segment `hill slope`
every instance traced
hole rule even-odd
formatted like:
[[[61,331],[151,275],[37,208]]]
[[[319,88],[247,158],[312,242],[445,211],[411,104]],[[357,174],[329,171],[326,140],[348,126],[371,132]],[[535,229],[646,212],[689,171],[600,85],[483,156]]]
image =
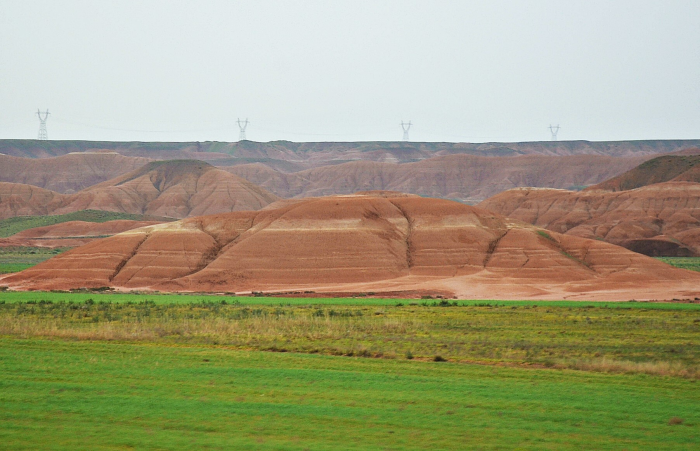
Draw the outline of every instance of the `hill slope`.
[[[687,256],[700,255],[700,183],[684,182],[667,182],[642,187],[633,190],[608,192],[599,190],[587,190],[580,192],[547,189],[527,188],[514,189],[494,196],[479,204],[482,208],[561,233],[589,238],[601,239],[652,256]]]
[[[161,223],[163,221],[139,221],[122,219],[102,222],[70,221],[28,229],[6,238],[0,238],[0,247],[27,247],[60,248],[81,246],[95,240],[137,228]]]
[[[538,186],[560,188],[591,185],[621,173],[639,164],[647,158],[643,156],[622,158],[594,155],[582,155],[558,157],[535,155],[515,157],[488,157],[468,155],[451,155],[426,159],[418,162],[398,164],[369,161],[358,161],[320,167],[293,173],[286,173],[272,169],[260,163],[227,167],[223,168],[269,190],[282,197],[308,197],[338,194],[348,194],[363,190],[392,190],[432,197],[455,199],[469,203],[475,203],[499,192],[519,186]]]
[[[19,216],[6,219],[0,220],[0,238],[8,237],[29,229],[51,226],[67,222],[78,222],[103,223],[113,221],[145,221],[166,222],[173,219],[135,214],[118,213],[94,210],[85,210],[62,215],[34,216]]]
[[[278,199],[275,195],[239,177],[200,161],[190,160],[152,162],[136,170],[70,195],[61,194],[24,184],[0,183],[0,219],[16,216],[57,215],[86,210],[98,210],[163,217],[181,218],[193,215],[209,214],[241,210],[257,210]]]
[[[657,183],[672,181],[679,181],[700,182],[700,155],[666,155],[649,160],[630,170],[618,176],[588,188],[590,190],[620,191],[633,189]]]
[[[379,292],[443,293],[466,298],[508,299],[519,298],[627,299],[631,297],[690,296],[700,283],[700,274],[677,269],[610,244],[554,233],[548,234],[528,225],[518,224],[484,210],[449,201],[377,192],[347,196],[281,201],[259,212],[238,212],[194,218],[134,230],[94,242],[68,252],[21,273],[1,278],[0,283],[18,289],[59,289],[108,286],[169,291],[206,291],[309,290],[338,293]]]
[[[8,182],[26,184],[62,193],[71,193],[108,180],[141,167],[150,159],[139,157],[127,157],[114,152],[85,152],[76,154],[69,154],[53,158],[34,159],[0,155],[0,182]]]

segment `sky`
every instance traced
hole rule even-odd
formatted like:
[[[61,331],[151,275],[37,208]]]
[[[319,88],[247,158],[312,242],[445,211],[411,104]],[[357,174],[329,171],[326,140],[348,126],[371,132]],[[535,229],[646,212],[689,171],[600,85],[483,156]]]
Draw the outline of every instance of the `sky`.
[[[486,142],[551,140],[549,125],[560,125],[558,140],[700,139],[700,0],[525,1],[408,1],[294,1],[140,0],[136,1],[0,0],[0,138],[36,139],[39,126],[36,109],[51,111],[47,123],[48,138],[120,141],[238,141],[237,119],[249,119],[246,138],[256,141],[399,141],[403,134],[400,123],[411,121],[410,141]]]

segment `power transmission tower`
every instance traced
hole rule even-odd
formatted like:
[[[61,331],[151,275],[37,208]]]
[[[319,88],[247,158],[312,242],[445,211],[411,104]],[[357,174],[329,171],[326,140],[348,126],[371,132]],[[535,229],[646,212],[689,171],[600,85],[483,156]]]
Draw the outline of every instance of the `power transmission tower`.
[[[410,119],[408,123],[404,123],[402,119],[401,124],[403,131],[403,141],[409,141],[409,130],[412,124]]]
[[[245,121],[241,121],[239,118],[237,121],[239,128],[239,141],[247,140],[246,135],[246,129],[249,123],[248,119],[246,117]]]
[[[557,135],[560,128],[560,126],[559,125],[553,126],[550,124],[549,128],[551,133],[551,140],[553,141],[557,141]]]
[[[47,109],[42,118],[42,114],[39,109],[38,111],[37,109],[37,115],[40,121],[40,126],[38,134],[38,139],[41,140],[48,140],[48,136],[47,132],[46,123],[49,113],[48,109]]]

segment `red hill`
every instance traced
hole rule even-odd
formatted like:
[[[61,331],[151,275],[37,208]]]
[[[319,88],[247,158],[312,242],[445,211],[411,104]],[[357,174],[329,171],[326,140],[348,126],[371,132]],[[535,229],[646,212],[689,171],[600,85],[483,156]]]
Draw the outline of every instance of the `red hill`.
[[[468,298],[501,299],[614,299],[686,297],[697,293],[700,274],[676,269],[657,261],[603,242],[546,232],[532,226],[514,222],[484,210],[450,201],[376,192],[356,195],[281,201],[258,212],[247,211],[184,219],[180,221],[137,229],[94,242],[68,252],[21,273],[4,277],[0,283],[16,289],[61,289],[108,286],[124,289],[154,289],[164,291],[280,291],[295,290],[338,293],[375,292],[410,294],[439,293]]]
[[[650,256],[687,256],[700,255],[700,184],[689,182],[667,182],[642,187],[633,190],[608,192],[600,190],[587,190],[580,192],[560,190],[529,188],[519,188],[496,195],[479,204],[482,208],[561,233],[604,240]]]
[[[38,159],[0,155],[0,182],[8,182],[32,185],[61,193],[72,193],[113,178],[141,167],[150,160],[146,158],[123,156],[114,152],[84,152],[64,155],[59,157]]]
[[[655,158],[645,162],[634,168],[618,176],[594,186],[589,187],[588,190],[620,191],[633,189],[657,183],[672,181],[679,181],[700,182],[700,155],[667,155]],[[700,151],[700,149],[693,149],[694,153]]]
[[[244,210],[257,210],[278,199],[275,195],[239,177],[200,161],[193,160],[154,161],[136,170],[70,195],[57,193],[28,185],[5,183],[0,183],[0,219],[22,215],[62,214],[89,209],[164,217],[181,218],[189,216]]]

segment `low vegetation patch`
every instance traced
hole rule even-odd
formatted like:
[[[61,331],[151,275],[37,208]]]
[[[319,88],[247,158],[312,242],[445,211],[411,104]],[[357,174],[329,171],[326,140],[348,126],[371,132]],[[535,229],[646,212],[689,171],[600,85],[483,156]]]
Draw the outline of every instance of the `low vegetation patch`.
[[[684,269],[696,271],[700,271],[700,257],[657,257],[657,259],[662,261],[673,266]]]
[[[538,229],[537,234],[548,240],[553,241],[554,241],[550,234],[543,230],[539,230]]]
[[[13,246],[11,247],[0,247],[0,274],[16,272],[26,269],[44,261],[71,248],[49,248],[35,247]]]
[[[171,344],[215,345],[241,349],[400,359],[517,365],[577,369],[589,371],[634,373],[700,378],[700,310],[685,310],[643,308],[608,308],[604,305],[569,307],[526,305],[493,305],[489,303],[443,306],[436,302],[404,306],[338,305],[244,305],[223,300],[192,303],[160,304],[151,301],[116,303],[93,300],[94,295],[81,302],[30,301],[0,304],[0,335],[19,337],[45,337],[86,340],[141,341]]]

